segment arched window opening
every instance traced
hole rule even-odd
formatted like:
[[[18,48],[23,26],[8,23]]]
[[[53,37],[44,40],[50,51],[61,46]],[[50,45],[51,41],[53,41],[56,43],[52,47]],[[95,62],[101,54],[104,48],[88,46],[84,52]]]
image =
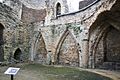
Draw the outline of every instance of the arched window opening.
[[[0,61],[3,61],[4,59],[4,55],[3,44],[4,44],[3,37],[4,26],[0,23]]]
[[[61,15],[61,4],[59,3],[57,3],[56,10],[56,15]]]
[[[19,48],[15,51],[14,55],[14,59],[18,61],[22,61],[22,57],[21,56],[22,52]]]

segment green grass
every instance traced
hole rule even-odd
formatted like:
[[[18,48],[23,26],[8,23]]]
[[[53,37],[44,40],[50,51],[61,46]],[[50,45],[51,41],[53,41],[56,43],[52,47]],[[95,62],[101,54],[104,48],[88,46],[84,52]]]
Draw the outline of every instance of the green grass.
[[[113,80],[111,79],[106,77],[93,73],[77,69],[65,67],[59,67],[49,66],[45,66],[38,64],[29,64],[22,66],[17,66],[21,68],[17,75],[15,76],[15,80]],[[1,70],[0,73],[0,80],[10,80],[10,76],[6,75],[3,74],[4,70],[8,68],[4,67],[1,67],[0,70]]]

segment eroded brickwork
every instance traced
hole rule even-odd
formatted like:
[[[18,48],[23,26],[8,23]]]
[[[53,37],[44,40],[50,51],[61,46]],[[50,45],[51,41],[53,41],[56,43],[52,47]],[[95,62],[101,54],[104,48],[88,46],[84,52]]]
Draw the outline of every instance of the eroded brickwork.
[[[109,32],[108,32],[105,40],[106,46],[105,44],[106,50],[106,55],[105,53],[106,57],[106,60],[104,61],[113,62],[119,62],[120,60],[120,53],[119,55],[120,51],[120,44],[119,46],[120,42],[120,35],[119,37],[120,33],[118,30],[111,26],[111,28]]]
[[[45,9],[37,10],[29,8],[27,8],[27,7],[23,5],[22,10],[22,14],[21,19],[24,23],[28,23],[39,22],[45,20],[46,12],[46,10]]]
[[[58,55],[58,64],[65,65],[74,66],[78,66],[79,64],[79,58],[78,53],[79,55],[78,51],[77,44],[73,37],[71,36],[73,35],[68,34],[62,44]]]
[[[36,51],[34,55],[35,55],[35,56],[34,60],[39,63],[44,64],[46,63],[47,56],[47,52],[44,40],[43,39],[42,34],[39,39],[38,37],[39,40],[34,44],[36,44],[35,48],[36,46]]]

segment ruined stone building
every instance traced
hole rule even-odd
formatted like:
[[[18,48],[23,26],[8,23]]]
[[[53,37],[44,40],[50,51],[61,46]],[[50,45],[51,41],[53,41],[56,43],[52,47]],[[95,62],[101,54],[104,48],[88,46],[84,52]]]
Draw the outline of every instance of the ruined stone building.
[[[42,64],[46,64],[47,56],[48,52],[52,52],[51,57],[51,61],[58,65],[77,66],[85,68],[91,68],[120,69],[120,0],[65,0],[3,0],[0,4],[0,62],[5,62],[3,61],[12,62],[13,60],[22,61],[31,61],[36,62]]]

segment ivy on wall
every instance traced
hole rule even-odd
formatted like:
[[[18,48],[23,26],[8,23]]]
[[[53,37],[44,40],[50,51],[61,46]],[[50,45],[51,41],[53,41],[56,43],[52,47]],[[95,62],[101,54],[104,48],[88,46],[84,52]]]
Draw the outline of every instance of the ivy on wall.
[[[66,23],[66,28],[71,29],[73,29],[74,33],[74,35],[78,35],[80,32],[80,24],[78,23],[68,23],[67,25]]]

